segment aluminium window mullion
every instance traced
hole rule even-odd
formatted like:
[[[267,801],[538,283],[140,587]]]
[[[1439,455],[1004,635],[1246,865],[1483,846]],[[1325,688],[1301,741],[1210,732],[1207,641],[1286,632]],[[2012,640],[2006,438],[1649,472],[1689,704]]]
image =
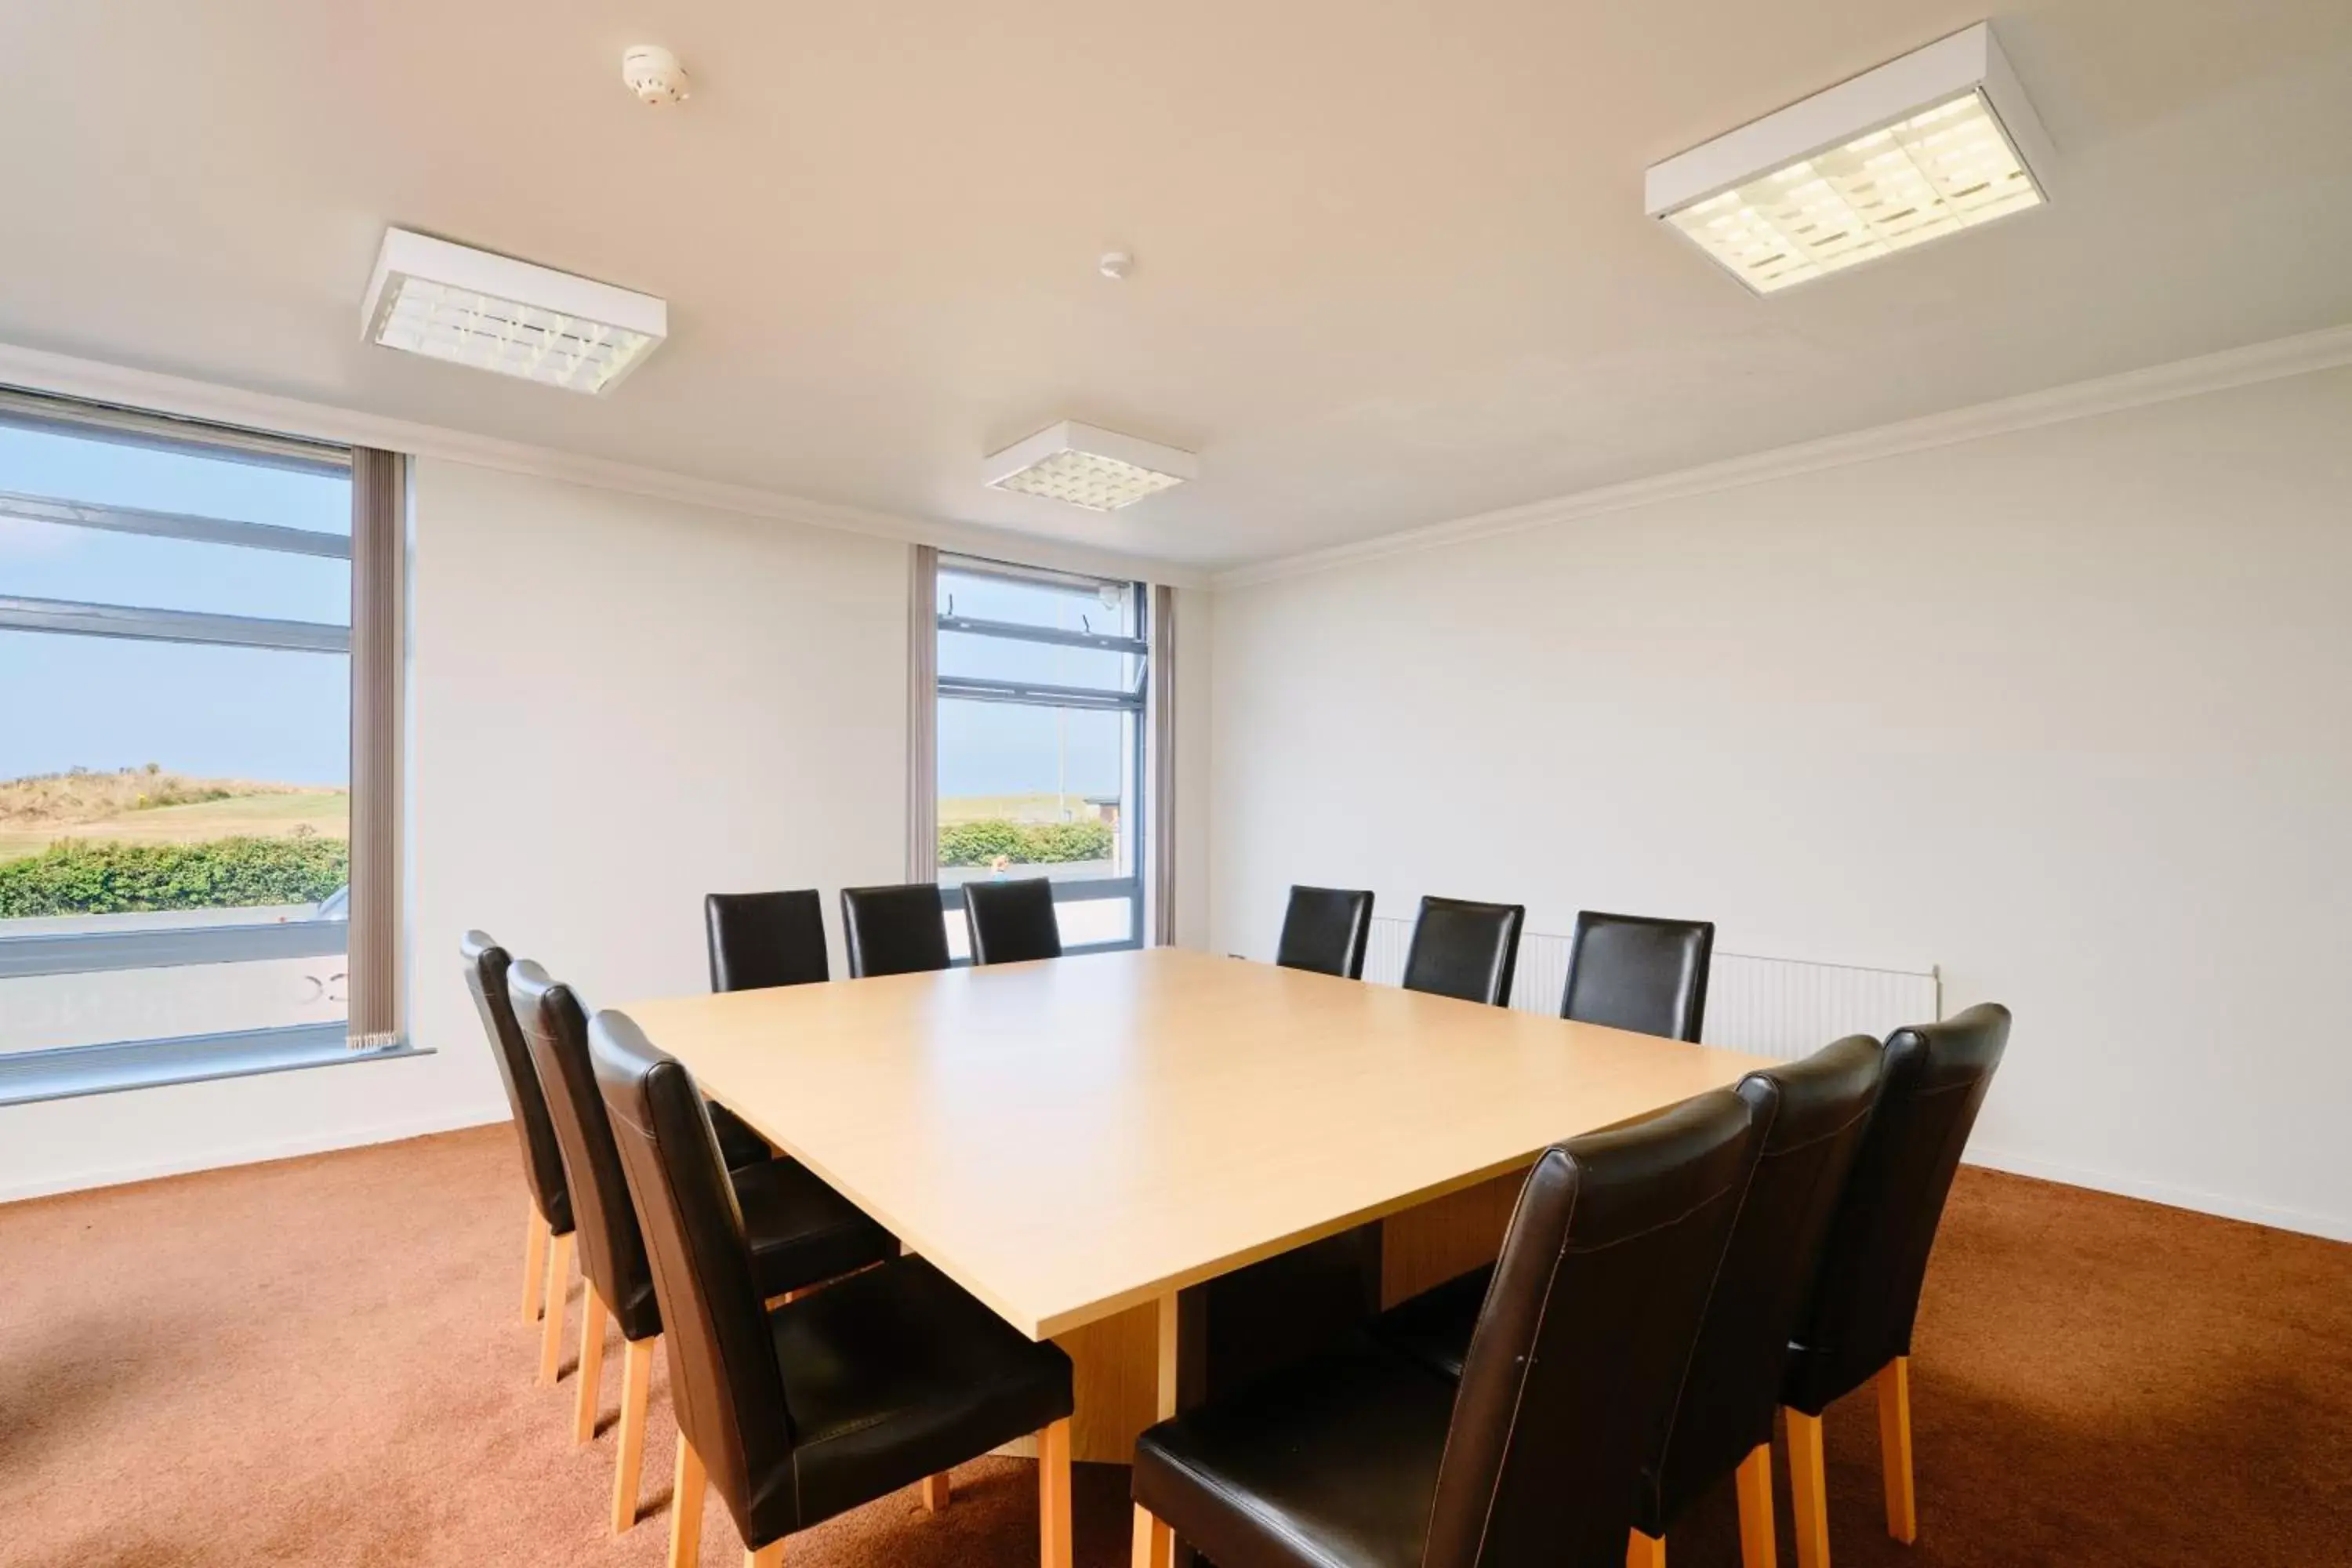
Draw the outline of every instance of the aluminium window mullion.
[[[1149,644],[1143,639],[1120,634],[1082,632],[989,620],[942,613],[937,618],[940,631],[988,637],[1044,646],[1077,647],[1139,656],[1148,655]]]
[[[966,677],[940,676],[936,682],[938,696],[943,700],[961,700],[1091,710],[1139,711],[1144,704],[1141,691],[1123,692],[1111,689],[1066,687],[1045,683]]]
[[[350,540],[340,534],[250,521],[89,502],[0,490],[0,517],[51,524],[349,561]]]
[[[0,595],[0,629],[143,640],[329,653],[349,653],[350,627],[332,624]]]

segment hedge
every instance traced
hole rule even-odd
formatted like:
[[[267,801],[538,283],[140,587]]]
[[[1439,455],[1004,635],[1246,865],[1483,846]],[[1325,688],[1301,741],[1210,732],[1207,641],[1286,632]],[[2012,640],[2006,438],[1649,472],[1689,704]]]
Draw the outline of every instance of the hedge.
[[[348,884],[348,841],[312,835],[277,838],[232,837],[186,844],[139,844],[112,841],[60,840],[38,855],[0,864],[0,919],[312,903],[323,900]]]
[[[1114,854],[1115,834],[1112,825],[1093,819],[1061,823],[1025,824],[1002,819],[990,819],[943,826],[939,833],[939,863],[944,867],[979,867],[990,865],[1001,854],[1012,864],[1050,864],[1108,859]]]

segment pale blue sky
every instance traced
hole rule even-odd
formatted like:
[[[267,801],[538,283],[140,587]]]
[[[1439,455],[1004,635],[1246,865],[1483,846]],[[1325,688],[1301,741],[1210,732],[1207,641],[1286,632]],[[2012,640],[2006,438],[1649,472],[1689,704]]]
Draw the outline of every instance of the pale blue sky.
[[[311,784],[348,782],[347,660],[330,655],[0,631],[0,779],[83,766],[100,771],[153,762],[182,773]],[[341,623],[348,619],[348,567],[341,561],[0,519],[0,594]],[[338,532],[349,531],[348,481],[335,477],[0,426],[0,490],[222,517]]]
[[[339,784],[348,780],[347,664],[341,656],[0,631],[0,777],[158,763],[184,773]],[[0,595],[344,624],[348,617],[348,566],[336,560],[0,519]],[[336,532],[349,531],[348,485],[343,478],[0,425],[0,491],[184,512]],[[1066,790],[1076,796],[1119,793],[1128,760],[1119,715],[950,701],[941,707],[939,743],[941,792],[950,796]],[[941,578],[941,607],[984,618],[1125,632],[1124,610],[1080,592],[949,574]],[[1002,675],[1068,685],[1124,685],[1121,656],[953,636],[941,647],[942,672]]]

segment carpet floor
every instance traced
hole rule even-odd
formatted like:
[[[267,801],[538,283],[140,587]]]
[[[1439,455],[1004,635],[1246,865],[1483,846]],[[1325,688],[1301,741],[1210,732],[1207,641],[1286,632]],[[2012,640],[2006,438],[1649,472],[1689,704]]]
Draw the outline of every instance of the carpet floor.
[[[607,1351],[604,1429],[589,1447],[569,1440],[573,1383],[534,1387],[537,1336],[516,1313],[523,1203],[510,1134],[501,1127],[0,1207],[0,1562],[19,1568],[119,1564],[651,1565],[663,1560],[673,1436],[663,1372],[656,1366],[641,1521],[625,1537],[606,1532],[619,1354]],[[1827,1418],[1833,1556],[1842,1567],[2067,1563],[2097,1567],[2352,1564],[2352,1247],[1987,1172],[1963,1172],[1928,1284],[1913,1371],[1921,1538],[1905,1550],[1883,1534],[1872,1398],[1850,1397]],[[788,1558],[809,1568],[1019,1568],[1035,1562],[1035,1475],[1025,1462],[991,1458],[958,1468],[954,1505],[927,1518],[909,1490],[794,1538]],[[1129,1521],[1123,1468],[1079,1467],[1076,1551],[1081,1568],[1125,1563]],[[1668,1542],[1676,1568],[1737,1563],[1736,1517],[1728,1487]],[[706,1565],[741,1562],[731,1523],[714,1497],[703,1537]],[[1784,1449],[1778,1450],[1782,1562],[1790,1563]]]

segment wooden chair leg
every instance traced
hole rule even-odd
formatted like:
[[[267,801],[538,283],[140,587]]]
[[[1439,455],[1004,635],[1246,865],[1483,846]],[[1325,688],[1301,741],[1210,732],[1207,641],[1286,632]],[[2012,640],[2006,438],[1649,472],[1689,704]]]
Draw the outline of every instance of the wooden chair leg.
[[[1793,1523],[1799,1568],[1829,1568],[1830,1562],[1821,1418],[1789,1407],[1785,1411],[1789,1444]]]
[[[1737,1490],[1741,1542],[1742,1568],[1776,1568],[1776,1543],[1773,1516],[1771,1448],[1769,1441],[1752,1449],[1737,1471]]]
[[[1171,1568],[1174,1552],[1174,1538],[1171,1529],[1139,1504],[1134,1509],[1134,1528],[1131,1555],[1131,1568]]]
[[[926,1513],[936,1514],[947,1507],[951,1498],[951,1485],[950,1473],[943,1471],[924,1479],[918,1486],[921,1504]]]
[[[1636,1529],[1630,1531],[1626,1562],[1628,1568],[1665,1568],[1666,1559],[1664,1540],[1652,1537]]]
[[[1041,1568],[1073,1568],[1071,1463],[1072,1433],[1070,1420],[1066,1417],[1048,1426],[1038,1436]]]
[[[651,1364],[656,1338],[649,1338],[624,1342],[623,1383],[619,1419],[615,1479],[612,1507],[612,1525],[614,1535],[625,1533],[636,1522],[641,1469],[645,1444]]]
[[[593,1440],[601,1401],[602,1364],[609,1314],[592,1283],[584,1288],[575,1403],[574,1436],[576,1444],[585,1444]]]
[[[781,1568],[784,1562],[784,1541],[780,1539],[764,1547],[746,1550],[744,1557],[745,1568]]]
[[[553,1237],[549,1252],[541,1363],[537,1380],[541,1386],[553,1386],[559,1379],[562,1342],[574,1237],[571,1231]]]
[[[1916,1525],[1907,1356],[1897,1356],[1875,1374],[1881,1453],[1887,1530],[1892,1538],[1908,1546],[1916,1540]]]
[[[703,1464],[681,1431],[677,1443],[667,1568],[695,1568],[699,1553],[701,1519],[707,1490],[707,1477]]]
[[[536,1322],[543,1308],[546,1255],[550,1241],[550,1230],[546,1221],[533,1203],[528,1205],[524,1268],[521,1304],[522,1321],[527,1324]]]

